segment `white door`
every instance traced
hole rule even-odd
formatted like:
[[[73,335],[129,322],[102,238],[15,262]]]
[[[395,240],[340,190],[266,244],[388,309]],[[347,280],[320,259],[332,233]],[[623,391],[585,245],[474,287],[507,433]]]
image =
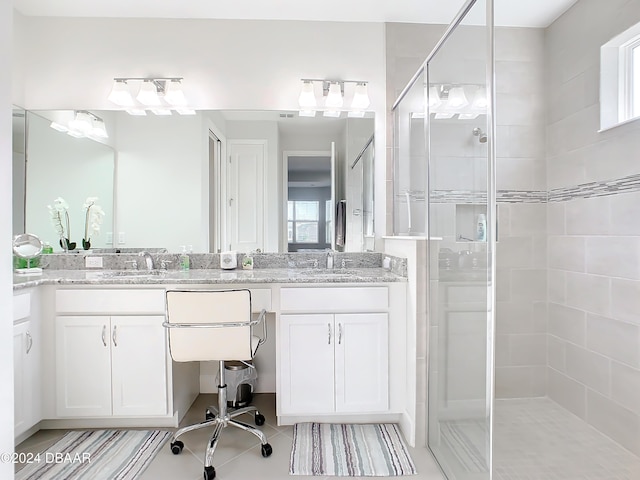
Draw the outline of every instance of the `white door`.
[[[334,411],[334,354],[335,334],[333,314],[315,314],[313,315],[281,315],[279,332],[282,357],[280,364],[280,387],[279,398],[282,414],[330,413]]]
[[[251,141],[243,140],[241,141],[229,141],[229,162],[228,176],[229,180],[227,198],[229,213],[229,250],[248,252],[258,249],[264,249],[264,230],[265,202],[264,179],[267,145],[266,140]]]
[[[388,327],[387,314],[336,314],[335,319],[337,340],[335,354],[336,412],[369,412],[384,411],[388,409]]]
[[[25,377],[27,358],[27,351],[29,343],[27,333],[30,322],[24,322],[13,326],[14,377],[14,422],[15,436],[26,430],[28,410],[26,403],[29,399],[26,389],[29,380]]]
[[[143,416],[167,414],[166,350],[165,330],[162,326],[164,316],[112,316],[111,321],[111,329],[110,336],[112,360],[113,415],[134,415]]]
[[[56,320],[56,369],[57,414],[64,417],[101,416],[111,415],[111,368],[109,335],[110,331],[110,318],[106,316],[58,316]]]

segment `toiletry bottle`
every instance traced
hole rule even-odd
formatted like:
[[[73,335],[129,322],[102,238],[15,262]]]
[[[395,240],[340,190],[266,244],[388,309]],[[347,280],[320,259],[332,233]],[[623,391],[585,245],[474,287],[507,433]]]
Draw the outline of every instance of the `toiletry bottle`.
[[[182,246],[182,253],[180,256],[180,267],[182,271],[188,271],[190,267],[190,261],[189,256],[187,253],[187,248],[186,246]]]
[[[477,223],[476,240],[479,241],[486,241],[486,218],[485,214],[479,214],[478,217]]]
[[[44,242],[42,253],[45,254],[52,254],[53,252],[53,248],[50,244],[49,242]]]

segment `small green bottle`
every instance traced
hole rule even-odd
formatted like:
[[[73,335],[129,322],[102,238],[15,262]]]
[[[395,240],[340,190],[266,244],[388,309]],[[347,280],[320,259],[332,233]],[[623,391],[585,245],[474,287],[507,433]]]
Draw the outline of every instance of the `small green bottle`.
[[[182,271],[188,271],[190,267],[190,261],[189,257],[187,253],[186,246],[182,246],[183,251],[180,257],[180,267]]]

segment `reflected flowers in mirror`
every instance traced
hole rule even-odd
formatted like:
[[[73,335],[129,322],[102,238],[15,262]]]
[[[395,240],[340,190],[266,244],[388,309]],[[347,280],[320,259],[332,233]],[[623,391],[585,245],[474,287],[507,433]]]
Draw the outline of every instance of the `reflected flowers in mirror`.
[[[82,241],[82,245],[85,250],[91,249],[91,238],[99,234],[101,225],[105,214],[104,210],[98,205],[95,203],[98,201],[98,197],[88,197],[83,205],[83,209],[85,212],[85,226],[84,237]]]
[[[66,251],[76,249],[76,242],[70,242],[70,224],[68,211],[69,207],[68,203],[63,198],[59,197],[54,200],[54,206],[48,205],[51,221],[53,226],[60,238],[60,246]]]

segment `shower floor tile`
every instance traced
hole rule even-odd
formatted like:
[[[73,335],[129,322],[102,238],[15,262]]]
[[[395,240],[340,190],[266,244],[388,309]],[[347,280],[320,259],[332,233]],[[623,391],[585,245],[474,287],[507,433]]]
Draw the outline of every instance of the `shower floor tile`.
[[[636,456],[582,420],[548,398],[515,400],[496,400],[494,411],[494,480],[513,480],[517,479],[538,480],[635,480],[640,479],[640,458]]]

